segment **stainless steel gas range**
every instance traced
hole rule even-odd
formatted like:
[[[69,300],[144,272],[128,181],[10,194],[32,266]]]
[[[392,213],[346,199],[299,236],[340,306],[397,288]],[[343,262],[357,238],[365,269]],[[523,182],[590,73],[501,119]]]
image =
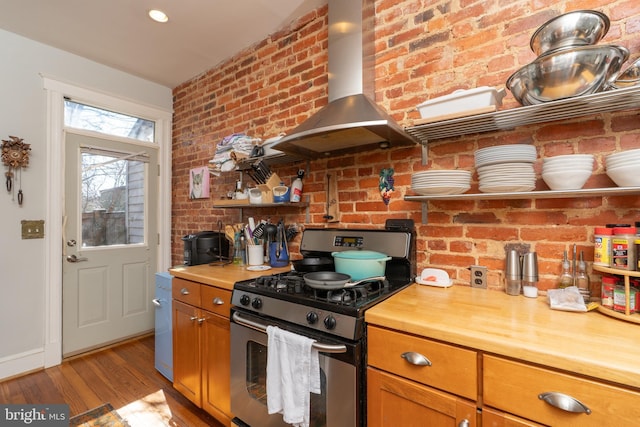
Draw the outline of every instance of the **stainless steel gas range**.
[[[414,224],[409,220],[388,220],[384,230],[344,229],[306,229],[302,235],[301,252],[304,257],[330,257],[332,252],[359,249],[381,252],[392,258],[386,264],[384,280],[367,281],[357,286],[334,290],[315,289],[306,285],[302,273],[294,271],[236,283],[232,295],[231,338],[231,409],[235,416],[234,423],[239,426],[262,427],[286,427],[280,414],[268,415],[266,402],[267,326],[275,326],[313,339],[320,356],[321,394],[310,394],[310,427],[349,427],[366,425],[366,329],[363,316],[366,310],[409,284],[415,276]]]

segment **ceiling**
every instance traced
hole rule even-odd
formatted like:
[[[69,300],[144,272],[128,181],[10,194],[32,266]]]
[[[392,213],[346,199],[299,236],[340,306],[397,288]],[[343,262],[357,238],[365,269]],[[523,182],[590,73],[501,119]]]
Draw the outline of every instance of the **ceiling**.
[[[0,28],[166,86],[173,88],[211,68],[283,27],[321,5],[328,0],[54,0],[0,0]],[[151,9],[162,9],[169,17],[169,22],[162,24],[152,21],[146,13]]]

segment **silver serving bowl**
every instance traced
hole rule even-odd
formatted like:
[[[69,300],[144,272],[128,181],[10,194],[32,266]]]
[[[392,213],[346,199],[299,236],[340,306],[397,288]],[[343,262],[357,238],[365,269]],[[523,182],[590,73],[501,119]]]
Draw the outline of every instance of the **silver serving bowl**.
[[[607,89],[616,78],[619,73],[621,66],[628,58],[629,52],[625,47],[613,45],[596,45],[557,49],[552,52],[541,56],[531,63],[521,68],[509,77],[506,84],[518,102],[524,105],[536,104],[594,93]]]
[[[590,10],[578,10],[561,15],[550,20],[538,28],[532,36],[530,42],[531,48],[536,55],[540,55],[544,53],[561,47],[593,45],[600,41],[608,31],[610,26],[609,18],[601,12]]]
[[[633,86],[640,84],[640,57],[632,65],[628,67],[621,73],[618,76],[612,84],[611,83],[612,88],[618,89]]]

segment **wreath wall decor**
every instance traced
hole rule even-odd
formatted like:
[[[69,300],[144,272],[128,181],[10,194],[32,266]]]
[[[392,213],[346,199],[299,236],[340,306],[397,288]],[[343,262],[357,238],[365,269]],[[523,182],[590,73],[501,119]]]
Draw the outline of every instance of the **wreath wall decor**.
[[[13,136],[9,136],[9,140],[2,140],[2,162],[9,169],[5,174],[6,179],[5,184],[8,192],[14,194],[14,187],[13,183],[14,179],[14,170],[18,170],[18,181],[20,185],[17,196],[19,205],[22,205],[23,197],[21,175],[22,168],[27,167],[29,162],[29,156],[31,149],[30,144],[26,144],[22,138]]]

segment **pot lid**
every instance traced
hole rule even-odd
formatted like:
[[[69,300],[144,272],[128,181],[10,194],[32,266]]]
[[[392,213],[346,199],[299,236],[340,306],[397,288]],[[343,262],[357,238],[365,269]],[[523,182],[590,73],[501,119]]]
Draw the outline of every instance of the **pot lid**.
[[[333,252],[332,256],[336,258],[348,259],[371,260],[379,260],[382,258],[388,258],[387,255],[379,252],[367,250],[346,250],[348,251],[337,252]]]

